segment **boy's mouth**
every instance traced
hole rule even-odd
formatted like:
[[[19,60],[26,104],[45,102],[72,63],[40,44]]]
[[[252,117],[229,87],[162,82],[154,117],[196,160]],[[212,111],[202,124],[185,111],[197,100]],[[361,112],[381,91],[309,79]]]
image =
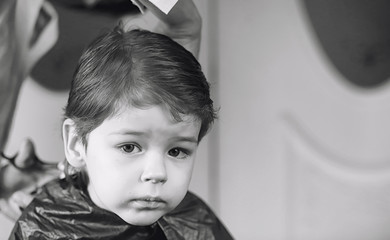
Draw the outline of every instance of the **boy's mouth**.
[[[147,197],[134,198],[136,199],[131,200],[131,204],[136,208],[143,210],[151,210],[160,208],[164,207],[167,203],[162,199],[158,197],[151,197],[145,196]]]

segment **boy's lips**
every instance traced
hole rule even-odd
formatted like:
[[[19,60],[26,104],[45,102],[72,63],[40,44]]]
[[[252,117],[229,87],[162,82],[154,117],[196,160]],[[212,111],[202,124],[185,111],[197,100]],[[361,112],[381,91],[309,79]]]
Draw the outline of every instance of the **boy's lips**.
[[[131,204],[136,208],[142,209],[149,210],[160,208],[165,206],[166,205],[166,201],[158,197],[154,197],[144,196],[146,197],[142,197],[136,198],[131,200]]]

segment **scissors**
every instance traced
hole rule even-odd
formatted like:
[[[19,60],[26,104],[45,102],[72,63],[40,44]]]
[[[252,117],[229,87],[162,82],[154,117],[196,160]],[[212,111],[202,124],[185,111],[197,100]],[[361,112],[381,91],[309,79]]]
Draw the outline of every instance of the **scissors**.
[[[16,168],[23,171],[38,168],[55,168],[57,167],[57,163],[49,163],[41,161],[40,159],[35,156],[33,158],[33,163],[26,167],[20,167],[16,165],[15,161],[17,154],[15,156],[11,157],[8,156],[3,153],[5,152],[0,152],[1,157],[4,159],[8,160],[9,163]]]

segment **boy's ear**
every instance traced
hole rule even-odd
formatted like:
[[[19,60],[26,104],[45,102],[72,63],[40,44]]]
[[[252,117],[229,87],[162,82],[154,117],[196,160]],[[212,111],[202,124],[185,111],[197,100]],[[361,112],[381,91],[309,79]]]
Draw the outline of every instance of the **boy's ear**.
[[[65,119],[63,123],[62,129],[62,133],[64,146],[64,150],[66,158],[69,164],[76,168],[80,168],[84,166],[85,164],[84,159],[85,153],[85,149],[80,137],[78,135],[76,131],[76,127],[74,121],[70,119]]]

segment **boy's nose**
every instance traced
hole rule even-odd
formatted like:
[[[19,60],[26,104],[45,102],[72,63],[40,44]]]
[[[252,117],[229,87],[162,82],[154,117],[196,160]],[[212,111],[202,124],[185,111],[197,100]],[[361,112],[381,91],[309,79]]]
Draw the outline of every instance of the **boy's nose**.
[[[166,168],[165,164],[164,157],[159,154],[149,154],[149,156],[145,159],[144,160],[145,162],[144,169],[141,176],[141,181],[146,182],[150,182],[154,184],[161,183],[165,183],[168,179]]]

